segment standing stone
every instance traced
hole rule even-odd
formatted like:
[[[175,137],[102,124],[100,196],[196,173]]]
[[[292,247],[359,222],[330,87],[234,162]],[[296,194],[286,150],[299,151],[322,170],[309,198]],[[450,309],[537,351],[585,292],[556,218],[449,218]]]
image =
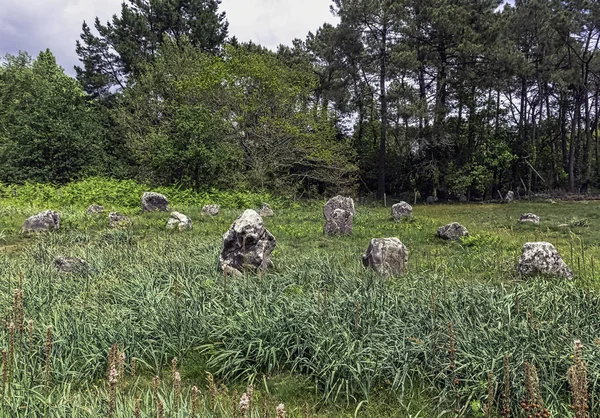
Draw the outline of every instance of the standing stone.
[[[371,240],[368,248],[362,259],[364,267],[370,267],[378,273],[385,275],[400,275],[405,273],[408,260],[408,252],[406,246],[397,238],[375,238]]]
[[[141,205],[143,212],[164,211],[168,211],[168,202],[167,198],[163,195],[158,193],[152,192],[145,192],[142,197]]]
[[[131,224],[130,223],[130,218],[117,212],[111,212],[108,217],[109,221],[109,226],[114,227],[112,228]]]
[[[444,239],[453,240],[457,240],[464,236],[468,236],[468,230],[463,226],[456,222],[440,227],[437,232],[438,236]]]
[[[81,272],[87,270],[88,266],[86,260],[80,258],[74,257],[67,257],[59,256],[55,258],[54,263],[55,268],[60,272],[67,273],[72,273]]]
[[[333,212],[337,209],[341,209],[348,212],[353,216],[355,215],[355,210],[354,203],[353,199],[349,197],[344,197],[339,195],[332,198],[325,204],[323,208],[323,212],[325,219],[327,219],[332,216]]]
[[[527,242],[522,248],[522,254],[519,260],[518,267],[519,273],[525,276],[537,275],[541,275],[559,277],[563,277],[569,279],[573,279],[573,273],[562,259],[558,252],[552,244],[547,242]]]
[[[89,206],[86,211],[87,214],[94,214],[103,213],[104,211],[104,207],[100,205],[94,204],[93,204]]]
[[[426,203],[429,204],[433,204],[438,201],[438,198],[434,196],[428,196],[426,200]]]
[[[412,217],[412,215],[413,209],[411,205],[406,202],[402,201],[401,202],[394,204],[391,209],[391,213],[393,218],[398,221],[399,220],[404,217]]]
[[[60,216],[57,212],[50,210],[46,210],[30,217],[25,220],[22,230],[24,232],[30,231],[34,232],[43,231],[56,230],[60,229]]]
[[[508,191],[504,199],[505,202],[508,203],[512,202],[514,199],[514,192],[511,190],[512,191]]]
[[[220,209],[219,205],[215,204],[211,204],[203,206],[202,211],[203,214],[208,214],[212,216],[217,216],[220,210]]]
[[[271,266],[270,255],[276,245],[276,241],[274,237],[264,226],[263,221],[256,211],[248,209],[241,216],[237,218],[223,237],[223,246],[219,261],[220,269],[226,273],[230,273],[234,275],[239,275],[247,266],[253,270],[264,270]]]
[[[272,209],[268,203],[263,203],[263,207],[260,209],[259,214],[262,217],[270,217],[274,216],[274,213]]]
[[[351,212],[341,209],[335,209],[331,214],[326,220],[323,231],[325,235],[348,235],[352,233],[353,225],[353,215]]]
[[[191,219],[187,216],[178,212],[171,212],[167,225],[167,228],[172,229],[177,227],[180,230],[191,229],[192,225]]]
[[[527,222],[537,224],[541,223],[540,222],[540,217],[532,213],[525,213],[520,216],[520,222],[524,223]]]

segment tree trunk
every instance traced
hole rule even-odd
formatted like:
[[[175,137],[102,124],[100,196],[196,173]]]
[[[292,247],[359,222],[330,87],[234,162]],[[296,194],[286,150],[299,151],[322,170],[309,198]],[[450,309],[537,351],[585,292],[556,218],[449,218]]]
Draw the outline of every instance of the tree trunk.
[[[387,26],[384,22],[381,33],[380,66],[380,80],[381,127],[379,148],[378,175],[378,190],[377,192],[378,198],[382,199],[385,192],[385,169],[386,147],[387,123],[387,108],[386,85],[386,52],[387,46]]]

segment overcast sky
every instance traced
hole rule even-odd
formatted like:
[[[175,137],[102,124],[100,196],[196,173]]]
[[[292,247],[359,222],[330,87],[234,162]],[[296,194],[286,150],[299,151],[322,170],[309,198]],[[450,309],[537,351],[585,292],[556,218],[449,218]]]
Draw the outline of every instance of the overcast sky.
[[[113,14],[119,13],[122,0],[0,0],[0,58],[7,53],[16,54],[20,50],[26,51],[35,57],[41,49],[50,48],[57,58],[58,63],[70,74],[74,74],[73,66],[79,63],[75,51],[75,43],[81,31],[81,24],[85,20],[92,25],[96,15],[104,22],[110,19]],[[293,38],[304,39],[309,30],[314,32],[324,21],[335,23],[335,19],[329,12],[330,0],[223,0],[221,6],[226,13],[229,24],[229,36],[234,35],[241,41],[252,41],[274,49],[280,44],[290,44]]]

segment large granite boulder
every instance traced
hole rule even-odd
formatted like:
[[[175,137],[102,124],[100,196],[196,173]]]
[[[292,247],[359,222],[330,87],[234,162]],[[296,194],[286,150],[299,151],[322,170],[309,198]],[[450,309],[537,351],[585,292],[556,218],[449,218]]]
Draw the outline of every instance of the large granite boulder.
[[[22,228],[22,232],[36,232],[45,231],[56,230],[60,229],[60,216],[57,212],[50,210],[46,210],[30,217],[26,219]]]
[[[111,212],[108,217],[109,221],[109,226],[113,228],[130,225],[131,223],[130,218],[117,212]]]
[[[69,257],[59,256],[55,258],[54,263],[55,268],[60,272],[65,273],[74,273],[86,271],[88,267],[86,260],[80,258],[74,257]]]
[[[192,225],[192,221],[189,217],[181,213],[177,212],[172,212],[168,220],[167,227],[170,229],[177,228],[180,230],[191,229]]]
[[[323,214],[326,219],[330,218],[333,214],[336,209],[341,209],[348,212],[353,216],[355,215],[355,208],[353,199],[349,197],[345,197],[338,195],[328,200],[328,202],[324,205],[323,210]]]
[[[276,245],[275,237],[264,227],[263,221],[256,211],[248,209],[241,216],[237,218],[223,237],[223,245],[219,261],[219,265],[222,271],[236,275],[240,274],[245,268],[249,268],[254,271],[259,270],[264,270],[271,266],[270,255]]]
[[[540,224],[540,217],[532,213],[525,213],[520,216],[520,222],[523,223],[529,223]]]
[[[163,195],[155,192],[145,192],[142,197],[141,203],[142,211],[145,212],[164,211],[168,211],[168,202],[167,198]]]
[[[351,212],[341,209],[335,209],[326,220],[323,231],[325,235],[348,235],[352,233],[353,225],[353,215]]]
[[[86,211],[87,214],[94,214],[103,213],[104,211],[104,207],[100,205],[94,204],[93,204],[89,206]]]
[[[412,217],[412,215],[413,209],[411,205],[406,202],[402,201],[401,202],[394,204],[391,209],[391,213],[393,218],[398,221],[402,219],[404,217]]]
[[[268,203],[263,203],[263,206],[258,213],[262,217],[270,217],[274,216],[274,213],[272,209]]]
[[[514,199],[514,192],[511,190],[510,192],[509,190],[504,198],[504,202],[509,203],[513,201]]]
[[[408,260],[408,252],[406,246],[397,238],[375,238],[371,240],[368,248],[362,258],[363,266],[370,267],[378,273],[385,275],[400,275],[405,273]]]
[[[451,240],[457,240],[464,236],[468,236],[468,230],[463,226],[456,222],[438,228],[437,235],[441,238]]]
[[[527,242],[522,248],[522,254],[519,260],[518,267],[519,273],[525,276],[538,275],[560,277],[571,279],[573,278],[573,273],[562,259],[558,252],[552,244],[547,242]]]
[[[217,216],[220,210],[220,209],[219,205],[215,204],[211,204],[203,206],[202,210],[202,214],[207,214],[213,216]]]

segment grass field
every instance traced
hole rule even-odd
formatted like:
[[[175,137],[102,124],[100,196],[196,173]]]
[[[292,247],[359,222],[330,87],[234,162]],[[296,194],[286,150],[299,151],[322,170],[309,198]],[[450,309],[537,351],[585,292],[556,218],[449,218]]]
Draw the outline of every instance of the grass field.
[[[277,239],[273,269],[261,276],[224,277],[216,270],[222,235],[242,210],[225,208],[217,217],[201,216],[200,206],[172,199],[172,208],[190,216],[195,223],[191,231],[166,231],[167,214],[140,214],[138,208],[106,205],[133,217],[132,227],[109,230],[106,215],[87,216],[82,205],[45,207],[38,200],[31,206],[0,198],[0,310],[6,318],[0,334],[0,347],[6,350],[0,416],[132,417],[139,402],[140,417],[160,416],[161,405],[167,417],[190,417],[193,385],[199,387],[195,409],[198,416],[231,417],[247,384],[253,383],[252,417],[275,416],[275,405],[285,403],[288,417],[425,417],[454,416],[497,417],[509,403],[512,417],[526,417],[531,413],[520,406],[533,382],[525,374],[525,363],[537,368],[541,400],[554,417],[574,416],[567,371],[575,362],[572,340],[581,339],[587,371],[589,416],[600,416],[600,292],[596,262],[600,259],[600,202],[516,203],[505,205],[475,204],[415,206],[412,221],[392,222],[388,208],[358,206],[352,237],[324,237],[320,201],[310,205],[280,204],[264,223]],[[544,240],[553,243],[577,276],[573,281],[518,277],[515,269],[523,242]],[[372,237],[398,237],[409,249],[409,273],[402,277],[382,278],[363,268],[360,259]],[[61,213],[62,230],[48,234],[22,235],[19,230],[26,217],[44,209],[55,209]],[[58,255],[82,257],[89,262],[89,271],[70,275],[55,271],[52,260]],[[446,242],[436,238],[436,228],[454,220],[468,227],[471,236],[459,242]],[[108,351],[114,343],[125,356],[116,379],[107,379]],[[541,225],[519,224],[519,214],[532,211],[542,218]],[[177,377],[171,360],[177,358]],[[211,386],[207,371],[215,378]]]

